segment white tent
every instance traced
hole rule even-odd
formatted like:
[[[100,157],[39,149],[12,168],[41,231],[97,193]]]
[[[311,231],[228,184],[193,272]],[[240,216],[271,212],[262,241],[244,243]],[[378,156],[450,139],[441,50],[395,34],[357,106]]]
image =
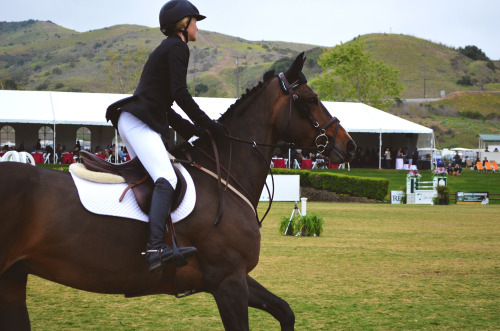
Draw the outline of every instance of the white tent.
[[[0,128],[5,123],[41,123],[54,126],[54,133],[57,125],[68,124],[107,126],[112,125],[105,120],[105,109],[112,103],[130,95],[120,94],[60,92],[38,91],[18,91],[0,90]],[[324,102],[325,106],[333,116],[337,116],[341,124],[349,133],[374,133],[379,135],[379,152],[381,156],[382,134],[396,133],[425,135],[429,135],[428,141],[423,147],[433,148],[433,130],[382,111],[361,103],[331,102]],[[211,119],[218,119],[236,99],[226,98],[212,98],[196,97],[195,100]],[[187,117],[178,106],[174,104],[174,109],[187,119]]]
[[[378,133],[379,137],[379,155],[382,155],[382,135],[398,133],[403,134],[418,134],[417,147],[434,148],[434,134],[432,129],[423,126],[383,111],[362,103],[336,102],[322,102],[332,115],[338,117],[342,126],[350,133]],[[381,161],[379,157],[379,168],[381,168]]]

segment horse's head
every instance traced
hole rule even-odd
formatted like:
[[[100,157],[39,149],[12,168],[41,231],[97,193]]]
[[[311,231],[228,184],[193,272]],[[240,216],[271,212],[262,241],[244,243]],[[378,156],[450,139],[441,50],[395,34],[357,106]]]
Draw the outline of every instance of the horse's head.
[[[286,73],[280,73],[276,80],[282,90],[281,95],[278,99],[275,108],[278,133],[282,139],[302,147],[312,147],[329,158],[331,163],[340,163],[349,162],[354,156],[356,145],[350,136],[340,124],[339,120],[331,115],[318,98],[317,94],[307,85],[307,80],[301,71],[305,59],[302,52],[295,60]]]

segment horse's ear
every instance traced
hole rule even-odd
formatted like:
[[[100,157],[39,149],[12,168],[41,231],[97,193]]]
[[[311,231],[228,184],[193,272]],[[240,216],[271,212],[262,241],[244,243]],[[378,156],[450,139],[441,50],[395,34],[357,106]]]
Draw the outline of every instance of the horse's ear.
[[[266,82],[274,77],[275,73],[275,70],[273,69],[268,71],[264,74],[263,79],[263,81]]]
[[[287,79],[290,83],[295,81],[300,78],[299,77],[300,72],[301,73],[305,59],[304,56],[304,52],[301,52],[296,58],[290,67],[285,74],[285,75]]]

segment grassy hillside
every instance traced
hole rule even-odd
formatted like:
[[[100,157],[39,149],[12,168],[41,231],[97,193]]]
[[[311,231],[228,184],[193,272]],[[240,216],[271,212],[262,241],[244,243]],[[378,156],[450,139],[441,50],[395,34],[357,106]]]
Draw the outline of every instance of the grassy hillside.
[[[109,63],[109,53],[124,54],[142,49],[149,53],[162,41],[163,35],[155,28],[133,25],[122,25],[81,33],[51,23],[31,20],[23,22],[0,22],[0,79],[12,79],[22,88],[30,90],[50,90],[104,92],[117,92],[109,84],[104,69]],[[400,81],[405,88],[401,98],[424,98],[424,78],[427,97],[438,97],[443,89],[447,94],[457,91],[500,91],[500,65],[498,61],[493,63],[499,70],[488,68],[486,61],[472,61],[452,48],[426,40],[406,35],[386,34],[370,34],[358,37],[366,41],[366,50],[385,63],[392,65],[399,70]],[[191,54],[188,82],[207,85],[208,89],[204,96],[234,97],[236,93],[236,58],[238,58],[240,95],[245,88],[253,86],[262,76],[263,72],[280,63],[285,64],[300,51],[308,51],[305,73],[311,77],[322,70],[317,66],[317,59],[323,49],[311,45],[273,41],[250,41],[209,31],[199,31],[197,42],[190,44]],[[467,86],[456,84],[464,76],[468,76],[473,85]],[[137,61],[140,66],[146,61],[146,55]]]
[[[51,90],[97,92],[130,92],[134,91],[116,91],[109,84],[104,70],[109,63],[109,53],[115,53],[124,55],[128,52],[134,53],[138,49],[146,49],[146,54],[152,51],[164,37],[157,29],[131,25],[119,25],[103,29],[80,33],[60,27],[50,22],[31,21],[12,23],[0,22],[0,79],[12,79],[22,88],[29,90]],[[307,45],[274,41],[253,42],[212,32],[199,31],[197,42],[190,44],[191,56],[188,80],[191,84],[196,75],[197,83],[205,83],[210,87],[207,96],[234,97],[236,92],[236,57],[239,57],[240,81],[241,90],[254,85],[273,64],[284,57],[292,57],[302,51],[313,49],[313,45]],[[138,66],[142,66],[147,59],[146,55],[141,59],[137,59]]]
[[[410,102],[396,103],[391,107],[390,112],[394,114],[433,129],[435,134],[437,146],[439,148],[451,148],[455,147],[472,148],[477,148],[478,144],[477,134],[500,134],[500,92],[455,92],[444,98],[437,101],[427,102]]]
[[[375,58],[398,69],[400,82],[404,87],[401,99],[428,98],[437,98],[443,90],[448,97],[437,102],[397,103],[391,108],[390,112],[434,129],[436,133],[439,147],[476,147],[478,133],[500,133],[500,94],[495,92],[500,91],[500,62],[474,61],[460,54],[456,49],[412,36],[392,34],[369,34],[358,37],[365,41],[367,50]],[[106,74],[106,70],[111,64],[110,55],[119,55],[121,65],[129,53],[133,56],[133,65],[140,71],[149,53],[165,38],[157,29],[134,25],[122,25],[81,33],[61,27],[49,22],[31,20],[23,22],[0,22],[0,81],[16,84],[18,89],[67,91],[131,93],[137,84],[137,78],[132,79],[130,75],[119,76],[121,80],[131,81],[124,91],[111,82],[117,75]],[[259,81],[265,71],[275,67],[277,71],[285,70],[299,52],[306,51],[307,58],[303,72],[310,78],[321,71],[316,60],[325,49],[311,45],[273,41],[250,41],[213,32],[199,30],[197,43],[190,43],[191,57],[188,73],[188,84],[192,93],[197,85],[196,96],[222,97],[237,97],[237,75],[239,82],[239,96]],[[464,77],[468,77],[470,85],[456,84]],[[235,59],[238,59],[238,76]]]
[[[381,60],[385,63],[393,65],[399,72],[400,83],[405,87],[401,98],[439,98],[442,90],[447,94],[457,91],[475,91],[479,90],[498,91],[500,80],[500,61],[493,62],[497,69],[493,70],[487,67],[487,61],[474,61],[462,55],[455,49],[426,40],[406,35],[388,34],[370,34],[359,37],[366,42],[366,51],[372,53],[374,58]],[[468,86],[456,84],[464,76],[469,76],[474,85]],[[425,80],[425,97],[424,94],[424,78]]]

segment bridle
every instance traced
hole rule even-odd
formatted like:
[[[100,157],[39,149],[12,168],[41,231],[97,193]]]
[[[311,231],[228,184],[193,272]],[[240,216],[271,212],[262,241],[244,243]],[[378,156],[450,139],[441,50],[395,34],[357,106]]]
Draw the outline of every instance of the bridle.
[[[315,139],[316,148],[318,153],[322,154],[326,152],[328,154],[334,147],[335,138],[337,134],[340,122],[337,117],[333,117],[325,124],[322,127],[315,118],[309,108],[307,104],[294,90],[307,80],[305,78],[302,73],[297,80],[291,84],[288,81],[284,73],[282,72],[277,75],[280,81],[280,86],[285,93],[290,95],[290,101],[289,116],[287,126],[288,130],[292,114],[293,102],[297,103],[301,112],[306,115],[317,132],[317,135]],[[326,129],[334,123],[336,123],[333,136],[326,135]]]
[[[297,103],[301,112],[308,117],[311,123],[318,133],[314,140],[318,154],[329,153],[334,150],[335,140],[338,130],[340,122],[336,116],[332,118],[321,127],[313,115],[307,104],[294,90],[296,88],[307,81],[301,72],[299,78],[294,83],[290,84],[286,78],[283,72],[277,75],[280,81],[280,85],[285,93],[290,95],[290,101],[289,116],[287,126],[287,131],[291,120],[293,106],[293,102]],[[238,188],[242,190],[246,194],[238,194],[253,208],[259,227],[261,227],[263,221],[270,210],[273,201],[274,193],[274,181],[272,172],[270,167],[271,180],[273,189],[271,192],[266,182],[265,186],[270,198],[268,207],[263,217],[259,220],[256,209],[244,196],[250,197],[250,195],[242,185],[231,175],[229,169],[224,169],[220,164],[215,141],[209,132],[209,136],[214,150],[215,159],[201,149],[197,149],[214,162],[217,167],[217,174],[211,174],[218,179],[219,197],[219,207],[217,212],[215,224],[217,225],[224,212],[224,192],[229,186],[229,179],[232,179]],[[285,145],[279,145],[259,143],[253,141],[249,141],[237,138],[231,135],[226,127],[227,134],[224,136],[230,140],[242,143],[251,144],[254,149],[264,162],[267,162],[265,157],[257,148],[258,146],[273,147],[282,147]],[[335,122],[335,128],[333,136],[326,135],[326,129]],[[187,162],[208,173],[211,172],[191,160]],[[221,177],[221,170],[227,173],[227,179],[223,180]],[[292,148],[302,148],[293,144],[285,144]],[[230,156],[229,167],[231,163],[231,158]],[[237,188],[232,190],[237,192]],[[191,159],[189,155],[187,159]],[[177,161],[183,162],[181,159]]]

